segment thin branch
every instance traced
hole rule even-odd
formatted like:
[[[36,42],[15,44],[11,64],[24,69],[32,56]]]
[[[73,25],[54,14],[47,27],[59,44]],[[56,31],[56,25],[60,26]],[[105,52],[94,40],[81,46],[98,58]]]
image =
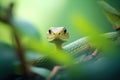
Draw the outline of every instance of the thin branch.
[[[25,78],[30,78],[31,77],[31,73],[29,69],[29,67],[26,62],[25,60],[24,53],[22,46],[21,46],[19,38],[15,30],[13,33],[15,40],[16,44],[16,48],[19,58],[21,62],[21,67],[23,71],[23,74]]]
[[[25,80],[27,80],[31,78],[32,74],[30,71],[30,69],[28,65],[25,60],[24,53],[24,51],[21,45],[20,40],[16,31],[15,27],[11,22],[10,20],[13,18],[12,14],[12,10],[14,5],[12,2],[9,7],[6,11],[7,14],[4,18],[0,16],[0,21],[5,23],[6,24],[10,25],[12,27],[13,31],[13,38],[14,36],[16,47],[15,45],[17,53],[17,54],[19,58],[21,63],[21,67],[23,71],[23,75]]]

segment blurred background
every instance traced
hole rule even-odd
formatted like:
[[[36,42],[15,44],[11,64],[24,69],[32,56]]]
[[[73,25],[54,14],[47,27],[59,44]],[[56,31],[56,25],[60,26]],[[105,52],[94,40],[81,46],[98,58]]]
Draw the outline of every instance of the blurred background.
[[[15,2],[15,6],[13,11],[15,19],[21,19],[29,22],[36,27],[39,32],[41,35],[41,42],[42,40],[45,44],[49,44],[48,43],[46,39],[46,33],[49,28],[49,27],[53,26],[57,27],[59,26],[63,26],[67,28],[70,34],[70,38],[68,42],[65,44],[67,44],[79,38],[84,36],[85,35],[80,32],[76,31],[73,24],[71,22],[72,16],[79,14],[79,15],[84,16],[87,20],[91,22],[91,23],[97,25],[94,27],[97,27],[104,32],[108,32],[113,30],[112,27],[113,26],[109,23],[101,10],[100,6],[98,4],[98,0],[73,0],[75,1],[71,0],[1,0],[0,3],[0,5],[5,6],[7,7],[10,2]],[[85,26],[81,26],[79,27],[83,27]]]
[[[0,76],[5,77],[14,72],[19,73],[13,66],[14,65],[19,64],[19,61],[23,64],[23,68],[26,64],[22,63],[23,62],[18,59],[21,56],[17,53],[23,54],[24,53],[31,53],[26,56],[33,56],[29,58],[31,59],[33,58],[37,59],[33,55],[35,55],[37,51],[44,54],[44,52],[49,54],[50,53],[45,51],[50,51],[50,49],[55,49],[54,48],[55,46],[47,41],[46,36],[47,30],[51,27],[59,27],[61,26],[66,27],[70,35],[70,39],[63,45],[66,45],[78,39],[86,36],[93,35],[96,33],[105,33],[109,32],[114,31],[113,26],[108,20],[104,14],[101,8],[97,2],[101,0],[0,0],[0,58]],[[87,64],[86,63],[82,69],[86,72],[84,73],[86,73],[84,77],[89,76],[93,78],[94,78],[95,73],[97,78],[98,79],[99,79],[100,75],[104,73],[109,75],[107,75],[107,77],[111,75],[112,75],[112,70],[110,74],[108,74],[111,69],[112,67],[113,73],[113,74],[117,72],[119,70],[118,66],[111,65],[115,62],[111,63],[112,59],[107,60],[103,59],[105,57],[102,57],[98,62],[91,64],[92,63]],[[103,44],[104,48],[105,48],[102,53],[106,50],[110,53],[115,54],[109,51],[111,50],[109,49],[114,48],[112,50],[118,53],[119,47],[117,44],[117,48],[110,44],[109,45],[105,44],[104,45],[105,41],[96,37],[91,37],[96,39],[96,38],[100,39],[98,41]],[[16,46],[16,44],[14,38],[15,36],[14,29],[18,37],[18,41],[19,43],[19,40],[21,45]],[[67,61],[68,57],[64,57],[54,56],[57,61],[57,58],[62,61]],[[8,16],[11,16],[9,6],[13,1],[14,5],[12,12],[12,18]],[[51,46],[41,48],[41,42],[45,45],[49,45]],[[113,0],[105,0],[111,4],[115,1]],[[34,46],[30,46],[31,42],[36,42]],[[119,59],[117,60],[116,58],[115,65],[117,65],[116,63]],[[105,63],[105,66],[100,63]],[[9,20],[4,20],[4,18],[8,19]],[[93,74],[89,73],[93,71]],[[99,74],[96,74],[97,70]],[[45,74],[48,73],[49,72],[45,72]],[[37,50],[35,52],[34,48],[35,49]],[[23,80],[21,79],[16,79],[19,80]],[[107,67],[112,66],[109,68]],[[38,54],[37,57],[39,57]],[[35,71],[37,71],[36,68]],[[103,77],[106,78],[106,76]],[[103,42],[100,41],[102,40]],[[99,43],[98,46],[100,45]],[[98,66],[103,66],[101,67]]]

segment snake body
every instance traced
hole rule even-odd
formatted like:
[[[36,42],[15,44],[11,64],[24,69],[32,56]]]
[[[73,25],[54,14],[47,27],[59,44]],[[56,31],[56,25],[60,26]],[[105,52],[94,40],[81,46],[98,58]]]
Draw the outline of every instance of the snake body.
[[[88,38],[89,37],[84,37],[82,38],[81,38],[63,47],[63,51],[64,50],[70,54],[73,55],[79,53],[83,53],[84,50],[86,50],[90,49],[90,42]],[[120,37],[119,36],[117,32],[108,32],[110,33],[106,33],[101,36],[103,36],[110,40],[114,40],[118,38],[116,37]]]
[[[77,60],[81,60],[78,58],[81,58],[81,56],[86,55],[90,55],[96,50],[90,46],[90,42],[88,38],[89,37],[84,37],[77,40],[63,47],[61,46],[63,42],[67,41],[69,35],[68,34],[66,31],[64,33],[64,29],[65,30],[67,30],[63,27],[59,28],[57,28],[58,31],[57,30],[57,35],[56,37],[56,33],[53,32],[53,34],[51,30],[49,30],[47,34],[48,34],[48,41],[55,43],[57,48],[61,49],[65,51],[71,56],[72,56]],[[44,57],[40,58],[40,59],[36,61],[34,65],[36,66],[43,67],[51,69],[53,68],[53,66],[57,65],[53,63],[54,61],[49,60],[47,57]],[[108,39],[109,39],[113,41],[117,40],[117,39],[119,36],[117,32],[108,32],[110,33],[106,33],[101,36],[103,36],[107,38]],[[60,30],[62,33],[63,34],[59,36],[58,34],[62,34],[59,32],[59,29],[62,29]],[[50,28],[55,30],[56,28]],[[62,40],[61,38],[62,36]],[[57,37],[57,40],[56,38]]]

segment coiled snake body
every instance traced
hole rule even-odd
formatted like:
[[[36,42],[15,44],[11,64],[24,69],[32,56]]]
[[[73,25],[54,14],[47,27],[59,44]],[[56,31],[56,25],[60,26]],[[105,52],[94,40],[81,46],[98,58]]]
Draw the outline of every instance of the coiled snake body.
[[[63,47],[62,48],[62,43],[67,41],[69,37],[69,34],[66,28],[64,27],[52,27],[48,30],[47,35],[47,37],[48,41],[55,44],[57,49],[61,49],[67,52],[69,55],[74,57],[77,63],[78,62],[89,60],[94,58],[92,57],[95,57],[99,52],[98,50],[92,47],[91,48],[90,42],[88,38],[88,37],[81,38]],[[43,67],[51,69],[53,68],[53,66],[57,65],[53,63],[55,62],[53,60],[52,62],[46,57],[42,58],[44,57],[41,58],[34,63],[35,66]],[[106,33],[102,35],[111,40],[117,40],[118,36],[119,37],[117,32],[109,32],[111,33]]]

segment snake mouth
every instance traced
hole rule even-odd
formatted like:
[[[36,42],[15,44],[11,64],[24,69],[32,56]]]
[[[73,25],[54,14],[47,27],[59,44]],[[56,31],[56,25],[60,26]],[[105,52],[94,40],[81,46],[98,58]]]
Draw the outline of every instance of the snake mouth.
[[[68,41],[68,38],[64,38],[60,37],[59,39],[64,42]]]
[[[49,42],[57,42],[55,41],[60,42],[65,42],[69,39],[58,37],[50,37],[48,38],[47,38]]]
[[[50,37],[48,38],[47,36],[48,41],[51,42],[55,40],[55,38],[54,37]]]

